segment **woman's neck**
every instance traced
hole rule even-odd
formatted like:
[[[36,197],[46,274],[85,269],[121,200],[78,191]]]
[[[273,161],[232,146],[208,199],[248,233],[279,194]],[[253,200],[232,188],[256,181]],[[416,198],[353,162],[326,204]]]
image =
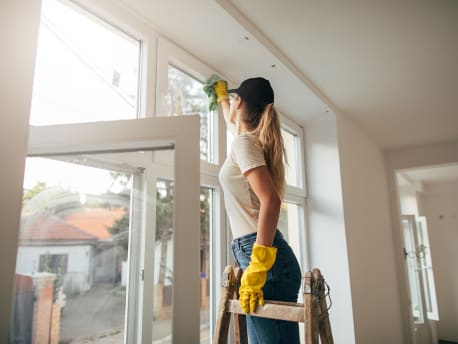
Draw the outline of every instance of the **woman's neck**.
[[[240,135],[245,133],[252,132],[254,129],[247,123],[241,120],[238,120],[236,124],[236,131],[237,135]]]

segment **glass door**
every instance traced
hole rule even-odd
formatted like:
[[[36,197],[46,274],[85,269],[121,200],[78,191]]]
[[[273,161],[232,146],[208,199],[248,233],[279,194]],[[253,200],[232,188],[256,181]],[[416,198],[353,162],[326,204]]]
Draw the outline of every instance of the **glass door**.
[[[36,127],[30,127],[29,154],[25,176],[22,217],[15,279],[16,283],[11,318],[11,342],[28,341],[90,343],[151,343],[157,340],[164,342],[199,341],[200,286],[199,273],[200,231],[199,220],[199,122],[198,115],[176,118],[148,119]],[[153,162],[152,150],[173,150],[175,164],[165,172],[173,184],[172,200],[160,190],[161,165]],[[155,328],[155,305],[159,302],[167,317],[166,339],[161,334],[162,327]],[[160,219],[157,215],[161,202],[174,212]],[[156,238],[157,228],[162,228],[170,236]],[[169,252],[161,247],[165,241]],[[155,288],[155,275],[157,284],[163,288]]]
[[[136,267],[131,265],[138,260],[132,253],[138,250],[140,230],[139,222],[142,217],[140,204],[135,197],[139,190],[135,190],[142,178],[143,171],[120,161],[141,153],[132,153],[73,156],[27,157],[24,181],[23,203],[16,269],[12,331],[17,336],[27,335],[32,341],[69,342],[80,342],[93,343],[109,339],[111,343],[124,343],[126,332],[125,323],[129,291],[138,290],[138,282],[128,275],[135,275]],[[24,299],[24,290],[32,294],[32,298]],[[135,293],[129,292],[133,301]]]

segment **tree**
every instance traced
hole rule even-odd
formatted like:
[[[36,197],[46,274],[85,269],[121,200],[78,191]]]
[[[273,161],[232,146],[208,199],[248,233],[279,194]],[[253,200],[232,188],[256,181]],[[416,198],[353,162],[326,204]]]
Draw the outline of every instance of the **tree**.
[[[212,191],[208,188],[202,187],[200,189],[200,226],[201,242],[200,246],[201,254],[201,273],[206,275],[209,268],[209,259],[210,261],[209,253],[210,224],[211,218],[211,195]]]
[[[110,171],[110,175],[112,179],[110,187],[104,195],[107,201],[103,202],[104,207],[111,208],[113,204],[110,201],[114,195],[124,204],[129,204],[131,191],[128,185],[132,176],[132,175],[119,172]],[[125,212],[122,217],[114,221],[112,225],[106,229],[112,234],[112,239],[117,246],[121,249],[121,253],[122,259],[126,259],[127,257],[129,242],[128,243],[129,237],[130,212],[128,206],[124,206],[123,208]],[[115,194],[110,191],[114,187],[120,187],[121,191]]]
[[[129,228],[129,213],[128,209],[124,208],[125,212],[123,216],[119,219],[115,220],[111,227],[106,228],[112,235],[112,239],[116,244],[122,248],[123,258],[126,259],[127,257],[128,248]]]
[[[206,95],[203,90],[203,84],[185,73],[171,66],[169,66],[168,72],[169,114],[175,115],[196,114],[200,114],[200,145],[201,159],[207,160],[209,154],[208,149],[209,144],[207,136],[208,130],[208,117],[211,115],[208,110],[208,100]]]
[[[160,180],[157,184],[157,195],[156,218],[156,241],[160,240],[161,244],[161,252],[159,272],[158,283],[163,285],[166,277],[168,245],[168,242],[171,236],[173,229],[173,211],[174,207],[173,203],[174,197],[174,184],[172,181]]]

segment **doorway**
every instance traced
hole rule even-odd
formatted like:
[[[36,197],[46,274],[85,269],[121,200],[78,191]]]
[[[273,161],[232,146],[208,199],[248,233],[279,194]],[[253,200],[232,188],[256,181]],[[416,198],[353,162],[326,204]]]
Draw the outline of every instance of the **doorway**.
[[[458,208],[458,164],[449,164],[420,167],[400,170],[396,171],[397,190],[400,213],[401,233],[403,248],[403,258],[408,289],[410,318],[413,342],[418,343],[458,342],[458,332],[456,328],[458,309],[458,283],[458,274],[452,265],[458,258],[455,247],[458,242],[458,224],[457,220]]]

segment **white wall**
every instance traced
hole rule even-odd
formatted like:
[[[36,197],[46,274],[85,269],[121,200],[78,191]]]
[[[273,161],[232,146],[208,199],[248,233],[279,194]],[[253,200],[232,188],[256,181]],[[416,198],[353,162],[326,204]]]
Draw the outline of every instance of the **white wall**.
[[[2,121],[0,128],[0,158],[2,162],[2,171],[0,175],[0,217],[2,221],[2,237],[0,241],[0,251],[2,255],[0,262],[0,275],[2,279],[0,294],[0,343],[8,342],[9,321],[4,320],[10,318],[10,311],[12,296],[20,217],[24,168],[28,137],[28,125],[30,109],[36,48],[37,44],[40,7],[40,0],[27,1],[3,0],[0,3],[0,45],[2,54],[0,60],[0,113]]]
[[[404,215],[419,215],[419,211],[418,192],[422,192],[422,186],[418,183],[414,183],[409,180],[401,173],[397,173],[396,177],[399,196],[401,212]]]
[[[428,228],[434,272],[436,290],[440,320],[437,324],[437,334],[439,339],[458,342],[458,271],[455,264],[458,260],[458,252],[457,248],[458,242],[458,182],[441,183],[427,184],[424,191],[420,197],[422,205],[422,215],[427,217]]]
[[[91,261],[91,256],[92,254],[90,245],[81,245],[79,246],[19,246],[18,250],[16,268],[16,272],[20,274],[30,274],[38,272],[39,266],[40,255],[50,254],[48,255],[64,254],[68,255],[67,268],[67,272],[72,273],[76,272],[81,273],[88,277],[90,273]]]
[[[307,240],[309,268],[318,267],[322,272],[324,277],[331,288],[331,295],[333,303],[330,313],[330,319],[335,342],[348,344],[355,343],[355,335],[353,321],[353,313],[347,247],[347,240],[345,230],[340,173],[336,121],[335,115],[328,113],[316,119],[305,127],[306,170],[308,191],[307,200],[307,223],[309,236]]]
[[[68,292],[75,292],[80,293],[86,291],[91,287],[92,279],[92,248],[90,245],[81,245],[77,246],[19,246],[18,250],[16,266],[16,273],[23,274],[33,274],[38,272],[39,267],[40,255],[49,254],[64,254],[68,255],[67,268],[63,282],[64,288]]]
[[[403,332],[401,324],[400,296],[398,290],[395,260],[395,253],[391,228],[387,178],[383,153],[368,135],[344,116],[338,116],[337,121],[340,162],[342,179],[343,201],[345,224],[350,270],[351,289],[356,339],[357,343],[403,343]]]

